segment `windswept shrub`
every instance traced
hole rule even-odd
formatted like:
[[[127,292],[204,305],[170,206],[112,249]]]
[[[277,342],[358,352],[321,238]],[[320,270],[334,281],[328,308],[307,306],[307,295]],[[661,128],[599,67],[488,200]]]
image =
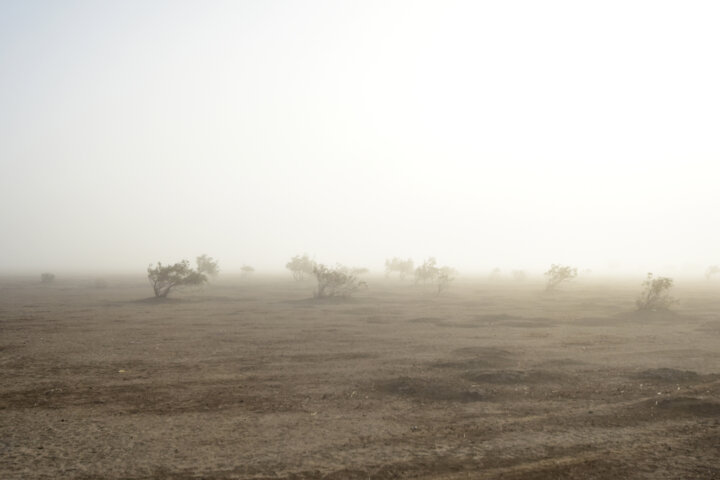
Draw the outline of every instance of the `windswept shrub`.
[[[219,265],[217,261],[211,257],[204,254],[196,258],[197,272],[209,276],[213,277],[218,275],[219,271]]]
[[[548,278],[546,286],[546,290],[549,291],[554,290],[558,285],[564,281],[573,279],[573,278],[577,277],[577,268],[574,268],[567,266],[552,264],[550,269],[543,274]]]
[[[399,278],[403,280],[408,276],[413,274],[414,268],[414,261],[410,258],[405,260],[395,257],[391,259],[386,259],[385,264],[385,273],[388,278],[392,273],[397,273]]]
[[[147,268],[148,275],[148,279],[153,289],[155,296],[161,298],[165,298],[173,288],[187,286],[201,285],[207,281],[207,275],[191,268],[188,260],[183,260],[173,265],[164,266],[158,261],[156,268],[151,265]]]
[[[317,280],[318,285],[317,289],[314,293],[314,298],[322,298],[339,296],[342,297],[348,297],[362,288],[367,288],[366,282],[359,280],[355,274],[349,272],[349,268],[337,265],[334,269],[318,263],[313,269],[313,273]]]
[[[41,283],[52,283],[55,279],[55,275],[52,273],[42,273],[41,276]]]
[[[299,255],[292,257],[290,261],[286,264],[286,268],[290,270],[295,281],[302,281],[307,276],[313,274],[316,264],[314,260],[310,259],[308,255],[305,254],[301,256]]]
[[[655,278],[652,273],[648,273],[646,280],[641,284],[644,288],[640,296],[636,301],[637,310],[645,311],[666,310],[677,301],[668,294],[673,285],[673,279],[666,277],[659,277]]]

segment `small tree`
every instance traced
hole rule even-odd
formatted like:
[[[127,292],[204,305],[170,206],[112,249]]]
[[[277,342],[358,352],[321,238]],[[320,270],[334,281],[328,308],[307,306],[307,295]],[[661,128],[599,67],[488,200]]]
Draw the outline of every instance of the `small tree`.
[[[716,265],[712,265],[707,268],[705,275],[706,279],[709,280],[711,279],[712,275],[719,274],[720,274],[720,266]]]
[[[197,257],[196,260],[197,268],[197,272],[209,276],[213,277],[218,275],[219,271],[219,266],[217,261],[207,255],[203,254],[203,255]]]
[[[447,289],[454,280],[454,275],[458,272],[452,268],[447,266],[442,266],[439,270],[437,277],[437,295],[440,295],[443,291]]]
[[[415,282],[418,283],[422,282],[424,285],[428,282],[434,282],[438,276],[440,272],[439,268],[437,266],[437,262],[434,257],[430,257],[424,261],[422,265],[421,265],[416,268],[414,273],[415,277]]]
[[[438,267],[436,259],[433,257],[429,257],[420,266],[415,269],[415,275],[416,283],[422,282],[425,286],[428,282],[437,285],[437,293],[438,295],[448,288],[450,284],[454,279],[454,275],[458,272],[449,266]]]
[[[527,276],[524,270],[512,270],[511,274],[513,278],[514,281],[518,282],[522,282],[526,280]]]
[[[644,288],[640,296],[636,301],[637,309],[642,311],[651,310],[651,311],[668,309],[676,300],[669,296],[668,292],[673,287],[673,279],[666,277],[660,277],[654,278],[653,273],[648,273],[646,280],[641,284]]]
[[[41,283],[52,283],[55,279],[55,275],[52,273],[42,273],[41,276]]]
[[[543,274],[548,277],[546,286],[546,290],[549,291],[553,290],[562,282],[566,280],[571,280],[577,276],[577,268],[571,268],[573,267],[552,264],[550,269]]]
[[[338,296],[344,297],[348,297],[360,289],[368,287],[366,282],[360,280],[345,267],[338,265],[333,269],[321,264],[317,264],[313,269],[313,273],[317,280],[318,286],[314,294],[314,298],[322,298]]]
[[[385,267],[386,277],[389,277],[393,273],[397,273],[400,279],[403,280],[409,275],[413,274],[414,268],[414,261],[410,258],[405,260],[395,257],[391,259],[386,259],[385,263]]]
[[[189,261],[183,260],[173,265],[164,266],[158,261],[156,268],[151,265],[147,268],[148,275],[148,279],[153,289],[155,296],[159,298],[165,298],[173,288],[186,286],[201,285],[207,281],[207,276],[203,273],[191,269]]]
[[[294,280],[299,281],[304,280],[305,276],[313,274],[316,263],[306,254],[301,256],[299,255],[292,257],[290,261],[286,264],[286,268],[291,271]]]
[[[246,278],[250,276],[251,274],[255,272],[255,269],[251,266],[247,265],[243,265],[241,269],[241,277]]]

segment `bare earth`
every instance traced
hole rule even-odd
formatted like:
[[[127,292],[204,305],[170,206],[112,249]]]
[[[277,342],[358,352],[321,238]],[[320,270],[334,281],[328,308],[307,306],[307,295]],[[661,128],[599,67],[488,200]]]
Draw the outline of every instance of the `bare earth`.
[[[222,279],[200,291],[180,293],[165,301],[148,300],[149,286],[140,279],[108,278],[109,288],[92,288],[92,280],[66,279],[44,287],[34,279],[0,278],[0,478],[5,479],[348,479],[423,478],[452,479],[720,479],[720,285],[716,282],[681,285],[672,293],[682,301],[669,313],[635,314],[633,300],[640,290],[639,283],[581,282],[561,286],[555,294],[543,294],[541,284],[513,285],[458,281],[439,298],[428,288],[370,278],[370,288],[345,301],[312,301],[312,282],[296,284],[283,278],[248,281]]]

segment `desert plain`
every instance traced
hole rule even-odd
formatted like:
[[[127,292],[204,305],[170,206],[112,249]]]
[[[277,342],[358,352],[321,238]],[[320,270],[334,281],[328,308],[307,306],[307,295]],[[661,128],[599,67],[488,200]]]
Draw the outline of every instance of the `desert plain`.
[[[62,277],[46,286],[33,277],[0,277],[0,479],[294,479],[720,479],[720,281],[677,281],[672,293],[679,301],[670,311],[636,312],[634,301],[641,289],[639,279],[579,279],[547,294],[540,280],[519,283],[460,278],[438,297],[432,287],[380,278],[368,278],[368,288],[347,299],[312,299],[313,281],[295,282],[285,276],[252,278],[222,277],[204,288],[174,293],[167,299],[157,300],[143,277],[107,277],[107,288],[94,288],[92,278]]]

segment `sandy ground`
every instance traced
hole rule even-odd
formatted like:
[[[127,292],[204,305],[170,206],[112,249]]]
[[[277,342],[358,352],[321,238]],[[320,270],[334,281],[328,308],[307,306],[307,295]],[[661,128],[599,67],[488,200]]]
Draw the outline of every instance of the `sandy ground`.
[[[146,298],[152,293],[144,279],[108,278],[109,288],[92,288],[92,279],[60,279],[47,287],[32,279],[0,278],[0,479],[232,479],[236,478],[333,479],[437,478],[442,479],[720,479],[720,282],[679,285],[674,294],[682,301],[669,313],[633,313],[639,282],[625,285],[586,281],[562,286],[556,294],[543,294],[541,284],[510,285],[458,280],[442,297],[415,285],[371,279],[369,289],[346,301],[313,301],[311,282],[295,283],[284,278],[247,281],[224,279],[202,290],[182,293],[162,302]]]

